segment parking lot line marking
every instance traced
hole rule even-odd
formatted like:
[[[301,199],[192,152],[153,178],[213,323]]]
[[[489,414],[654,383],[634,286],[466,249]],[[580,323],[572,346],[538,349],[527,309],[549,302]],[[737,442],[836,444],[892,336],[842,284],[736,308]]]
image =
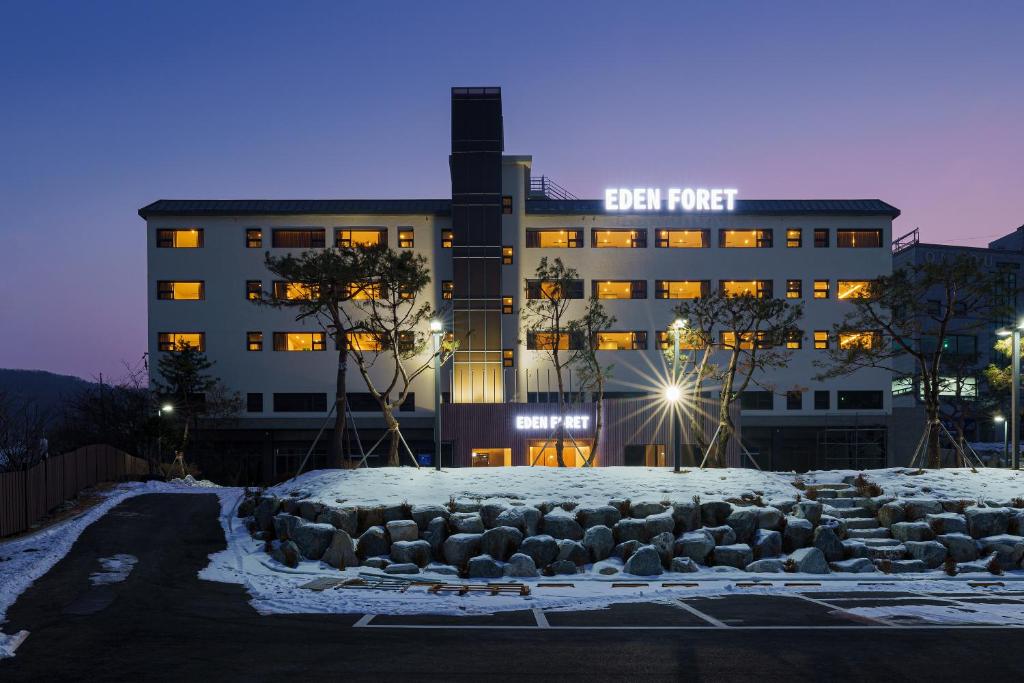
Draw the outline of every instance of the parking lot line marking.
[[[832,625],[732,626],[724,625],[731,630],[770,631],[784,630],[801,631],[819,631],[823,630],[838,631],[892,630],[895,626],[890,624],[882,625],[864,624],[862,625]],[[374,624],[367,625],[367,628],[392,629],[415,629],[532,630],[539,628],[532,625],[451,625],[439,624],[427,625],[405,624]],[[718,630],[720,627],[711,625],[703,626],[591,626],[555,625],[547,627],[551,630],[653,630],[709,631]],[[956,630],[975,629],[1024,630],[1023,625],[998,625],[984,624],[974,625],[952,624],[914,624],[912,625],[898,625],[899,629],[904,631],[923,630]]]
[[[816,604],[845,614],[849,617],[858,621],[867,621],[893,628],[899,628],[899,626],[878,618],[861,615],[819,599],[810,597],[804,594],[798,593],[791,593],[790,596]]]
[[[550,627],[546,616],[540,608],[533,608],[532,611],[534,616],[537,623],[537,628],[548,628]]]
[[[701,611],[686,603],[683,599],[677,601],[681,608],[695,616],[718,628],[730,628],[727,624]]]
[[[372,614],[365,614],[353,624],[353,627],[366,627],[370,625],[370,621],[376,616]]]

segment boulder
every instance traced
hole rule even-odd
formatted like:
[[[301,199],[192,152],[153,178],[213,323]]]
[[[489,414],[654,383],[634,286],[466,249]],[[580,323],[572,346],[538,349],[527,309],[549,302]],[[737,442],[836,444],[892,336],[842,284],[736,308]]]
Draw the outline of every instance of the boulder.
[[[384,506],[383,515],[386,528],[388,522],[399,520],[408,520],[409,506],[406,504],[393,504]]]
[[[563,539],[558,542],[559,551],[556,561],[568,560],[579,566],[587,564],[590,558],[588,549],[582,543],[568,539]]]
[[[392,543],[399,541],[412,541],[418,539],[419,529],[416,523],[411,520],[400,519],[386,522],[386,529]]]
[[[648,538],[664,533],[674,534],[675,520],[670,511],[647,516],[644,521],[645,525],[645,532]]]
[[[946,548],[948,555],[954,559],[957,563],[974,561],[979,557],[977,541],[968,535],[963,533],[957,533],[955,534],[943,534],[936,537],[938,541]]]
[[[480,554],[482,534],[463,533],[450,535],[443,543],[443,557],[446,562],[457,567],[466,567],[470,558]]]
[[[448,519],[448,525],[454,533],[482,533],[485,529],[482,519],[479,513],[454,513]]]
[[[773,507],[761,507],[757,509],[757,528],[767,530],[782,531],[785,524],[785,517],[780,509]]]
[[[595,564],[593,568],[594,572],[600,575],[614,575],[620,573],[623,566],[622,563],[617,560],[606,560]]]
[[[994,553],[993,555],[970,562],[958,563],[957,568],[958,574],[967,573],[990,573],[989,565],[993,561],[997,561]]]
[[[335,529],[332,525],[309,522],[304,519],[296,525],[292,533],[292,538],[303,557],[313,560],[320,560],[333,540]]]
[[[707,564],[707,556],[714,548],[716,544],[713,536],[707,529],[684,533],[676,541],[674,547],[674,555],[685,557],[701,564]]]
[[[616,508],[610,505],[594,507],[581,507],[576,510],[576,518],[579,524],[585,529],[600,525],[610,528],[614,526],[622,517],[621,512]]]
[[[927,571],[926,565],[920,560],[890,560],[884,567],[888,569],[888,573],[896,574],[915,573],[921,573]],[[884,561],[875,561],[879,564]]]
[[[265,532],[269,532],[274,530],[274,518],[281,507],[281,499],[271,495],[261,496],[255,508],[254,515],[259,530]]]
[[[844,560],[844,549],[841,541],[831,528],[824,526],[819,526],[814,530],[813,546],[821,551],[827,562],[832,562]]]
[[[361,565],[364,566],[380,570],[385,570],[391,563],[388,558],[379,556],[369,557],[362,561]]]
[[[468,560],[468,578],[485,578],[489,579],[502,577],[504,573],[503,567],[494,559],[488,555],[479,555]]]
[[[641,547],[626,560],[624,570],[627,573],[639,576],[654,576],[662,574],[662,566],[661,559],[657,550],[652,546],[646,545]]]
[[[376,506],[359,506],[357,509],[357,517],[358,521],[357,530],[365,530],[374,526],[379,526],[383,527],[385,523],[383,506],[378,505]]]
[[[552,575],[572,575],[577,573],[578,569],[577,565],[573,562],[569,560],[557,560],[549,565],[548,570]]]
[[[533,560],[536,567],[541,569],[545,567],[556,560],[559,552],[558,543],[554,538],[548,535],[539,535],[525,538],[520,545],[519,552],[530,556]]]
[[[794,516],[801,519],[805,519],[816,525],[820,520],[823,510],[823,504],[817,501],[804,500],[797,502],[794,508]]]
[[[858,557],[839,561],[832,562],[828,565],[833,572],[852,573],[871,573],[877,571],[871,560],[864,557]]]
[[[1012,511],[1008,523],[1008,533],[1020,536],[1024,536],[1024,512],[1020,511]]]
[[[652,515],[663,513],[668,509],[666,505],[660,502],[648,501],[640,501],[636,502],[632,502],[630,506],[630,516],[634,518],[645,518]]]
[[[484,532],[481,538],[481,552],[499,561],[504,561],[517,551],[523,539],[523,534],[519,529],[509,526],[497,526]]]
[[[785,572],[785,564],[783,560],[776,558],[766,558],[752,562],[746,566],[745,571],[755,573],[781,573]]]
[[[907,552],[908,558],[922,561],[928,569],[934,569],[942,566],[947,556],[947,550],[945,545],[938,541],[905,541],[904,546]]]
[[[936,515],[944,512],[941,501],[930,499],[904,499],[903,504],[906,514],[906,521],[917,521],[926,519],[928,515]]]
[[[583,529],[575,519],[573,514],[559,508],[556,508],[544,516],[543,521],[543,529],[545,534],[557,539],[581,540],[583,537]]]
[[[357,534],[358,522],[358,510],[354,507],[340,507],[324,506],[317,517],[317,522],[330,524],[336,528],[346,532],[351,536]]]
[[[282,512],[277,514],[273,519],[273,528],[276,538],[280,540],[288,540],[293,538],[295,526],[305,521],[294,515]]]
[[[757,529],[754,534],[751,545],[752,545],[753,555],[755,559],[773,558],[781,554],[782,550],[782,534],[777,530]]]
[[[712,552],[709,560],[713,565],[729,566],[742,569],[753,562],[753,551],[749,545],[737,543],[735,544],[716,546]]]
[[[680,533],[694,530],[701,527],[701,515],[700,508],[696,503],[672,503],[672,515],[675,521],[674,533]]]
[[[413,563],[399,563],[395,562],[386,566],[383,571],[387,574],[401,574],[405,575],[414,574],[418,574],[420,569],[418,565]]]
[[[491,528],[496,525],[498,516],[510,507],[507,503],[492,502],[482,504],[479,513],[482,520],[486,528]]]
[[[672,532],[667,531],[656,535],[650,539],[650,545],[654,547],[658,553],[661,559],[663,566],[667,567],[673,557],[675,538]]]
[[[844,559],[869,558],[868,546],[864,542],[857,540],[842,540]]]
[[[287,567],[294,568],[298,566],[300,555],[297,545],[291,539],[278,543],[277,546],[271,553],[271,557]]]
[[[829,528],[834,532],[837,537],[841,539],[846,537],[847,533],[847,521],[844,519],[829,515],[822,515],[818,523],[818,526]]]
[[[757,527],[758,513],[756,508],[737,508],[733,510],[726,520],[726,525],[732,528],[735,534],[736,541],[742,543],[749,543],[753,536],[754,532]]]
[[[958,534],[964,534],[968,533],[968,528],[965,516],[954,513],[945,512],[938,514],[928,514],[925,519],[936,535],[957,533]]]
[[[921,541],[932,540],[934,537],[931,527],[925,522],[899,522],[894,524],[890,527],[890,531],[894,539],[901,541]]]
[[[447,527],[448,523],[446,519],[442,517],[438,517],[428,522],[426,530],[423,533],[423,540],[427,540],[431,547],[432,556],[441,557],[441,547],[448,534]]]
[[[894,502],[889,502],[882,505],[878,508],[877,516],[881,526],[888,528],[894,524],[906,521],[906,512],[904,508],[900,503]]]
[[[982,554],[987,555],[994,554],[1001,567],[1005,570],[1019,568],[1024,557],[1024,537],[1006,534],[1000,534],[979,539],[978,543]]]
[[[790,553],[789,559],[793,560],[797,568],[797,572],[811,574],[826,574],[830,572],[829,567],[821,550],[815,547],[809,548],[799,548]]]
[[[457,499],[455,503],[453,512],[479,512],[482,506],[479,500],[475,500]]]
[[[330,566],[341,569],[358,565],[358,559],[355,552],[355,544],[349,533],[340,529],[334,529],[333,536],[331,542],[321,558],[322,561]]]
[[[587,549],[589,553],[591,562],[595,562],[606,559],[610,554],[615,545],[612,531],[608,526],[600,525],[595,525],[586,529],[582,543]]]
[[[978,539],[1007,533],[1009,524],[1010,512],[1007,508],[990,508],[970,507],[965,510],[970,535]]]
[[[450,516],[450,512],[447,507],[439,505],[412,505],[410,516],[420,529],[426,529],[429,523],[434,519],[439,517],[446,519]]]
[[[629,540],[618,544],[613,548],[611,556],[612,557],[625,561],[643,545],[640,541],[634,540]]]
[[[425,540],[421,540],[403,541],[405,540],[392,543],[390,554],[391,560],[397,563],[412,563],[419,567],[424,567],[431,562],[431,548],[429,542]]]
[[[520,530],[526,536],[536,535],[539,527],[542,515],[538,509],[532,506],[520,505],[504,510],[496,519],[495,526],[506,526],[513,527]]]
[[[300,498],[293,496],[289,496],[281,499],[281,511],[289,515],[298,516],[298,511],[301,500]]]
[[[735,531],[729,525],[723,525],[716,527],[709,527],[705,529],[712,535],[715,540],[716,545],[730,545],[737,542]]]
[[[669,569],[671,572],[684,573],[691,573],[699,571],[698,565],[691,559],[687,557],[674,557],[671,562]]]
[[[458,568],[446,564],[436,563],[430,563],[424,570],[431,573],[443,575],[458,576],[459,572]]]
[[[814,527],[812,522],[804,518],[788,517],[786,526],[783,532],[783,547],[786,552],[793,552],[794,550],[808,546],[811,542],[813,538]]]
[[[359,536],[356,546],[356,554],[362,561],[369,557],[387,555],[390,549],[385,530],[382,526],[372,526],[366,530]]]
[[[515,553],[509,559],[503,570],[505,576],[519,578],[528,578],[537,577],[539,573],[533,559],[528,555],[521,553]]]
[[[614,537],[617,543],[620,543],[632,540],[641,541],[646,541],[647,536],[645,519],[637,519],[625,518],[616,523],[613,528]]]
[[[732,511],[732,507],[730,503],[722,501],[711,501],[700,504],[702,525],[709,527],[715,527],[723,525]]]
[[[319,515],[323,507],[321,503],[308,500],[302,500],[298,506],[298,516],[307,521],[312,522],[316,522]]]
[[[246,518],[254,515],[258,501],[246,492],[244,495],[237,508],[236,514],[238,518]]]

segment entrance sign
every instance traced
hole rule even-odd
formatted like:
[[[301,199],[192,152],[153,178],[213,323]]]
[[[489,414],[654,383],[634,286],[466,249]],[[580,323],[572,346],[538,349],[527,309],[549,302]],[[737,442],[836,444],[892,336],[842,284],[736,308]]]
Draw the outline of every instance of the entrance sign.
[[[735,200],[738,190],[733,188],[669,188],[665,191],[657,188],[607,188],[605,192],[604,211],[661,211],[664,203],[667,211],[696,212],[710,212],[733,211],[735,207]]]
[[[542,415],[538,416],[516,416],[515,421],[515,427],[519,430],[543,430],[556,428],[561,422],[561,416],[549,416]],[[564,424],[567,429],[587,429],[589,424],[590,417],[586,415],[566,415]]]

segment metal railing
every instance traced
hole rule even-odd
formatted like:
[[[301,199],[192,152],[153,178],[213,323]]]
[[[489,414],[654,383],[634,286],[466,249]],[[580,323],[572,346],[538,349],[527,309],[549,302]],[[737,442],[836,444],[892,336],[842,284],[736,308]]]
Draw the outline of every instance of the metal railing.
[[[546,176],[542,176],[530,178],[530,184],[529,199],[535,199],[575,200],[579,198]]]
[[[911,231],[894,240],[892,243],[892,253],[895,255],[915,245],[919,242],[919,228],[916,228]]]

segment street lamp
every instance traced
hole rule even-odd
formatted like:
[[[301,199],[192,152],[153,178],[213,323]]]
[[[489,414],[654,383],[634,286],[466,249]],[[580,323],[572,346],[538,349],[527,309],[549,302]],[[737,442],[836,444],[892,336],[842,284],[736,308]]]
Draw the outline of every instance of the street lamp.
[[[433,338],[435,394],[434,436],[435,444],[435,471],[441,471],[441,384],[440,369],[441,341],[443,333],[443,324],[438,320],[432,320],[429,327]]]
[[[1011,337],[1012,376],[1011,381],[1011,412],[1010,416],[1011,448],[1012,461],[1011,466],[1015,469],[1019,469],[1019,401],[1020,379],[1020,354],[1021,330],[1022,326],[1019,322],[1011,329],[1003,328],[996,331],[997,335],[1001,337]]]
[[[167,403],[161,406],[157,411],[158,415],[158,461],[162,461],[162,421],[161,419],[164,413],[172,413],[174,409],[173,404]]]
[[[1004,462],[1008,460],[1008,447],[1007,440],[1008,436],[1007,423],[1006,419],[1001,415],[995,415],[992,420],[997,424],[1002,424],[1004,433],[1004,441],[1003,460]]]
[[[687,321],[683,319],[678,318],[672,323],[673,333],[673,361],[671,390],[675,393],[675,397],[672,401],[673,419],[674,427],[673,432],[675,437],[673,445],[673,473],[679,473],[681,468],[682,450],[682,439],[683,429],[680,419],[677,428],[675,424],[681,413],[679,402],[680,395],[678,369],[680,338],[680,334]]]

